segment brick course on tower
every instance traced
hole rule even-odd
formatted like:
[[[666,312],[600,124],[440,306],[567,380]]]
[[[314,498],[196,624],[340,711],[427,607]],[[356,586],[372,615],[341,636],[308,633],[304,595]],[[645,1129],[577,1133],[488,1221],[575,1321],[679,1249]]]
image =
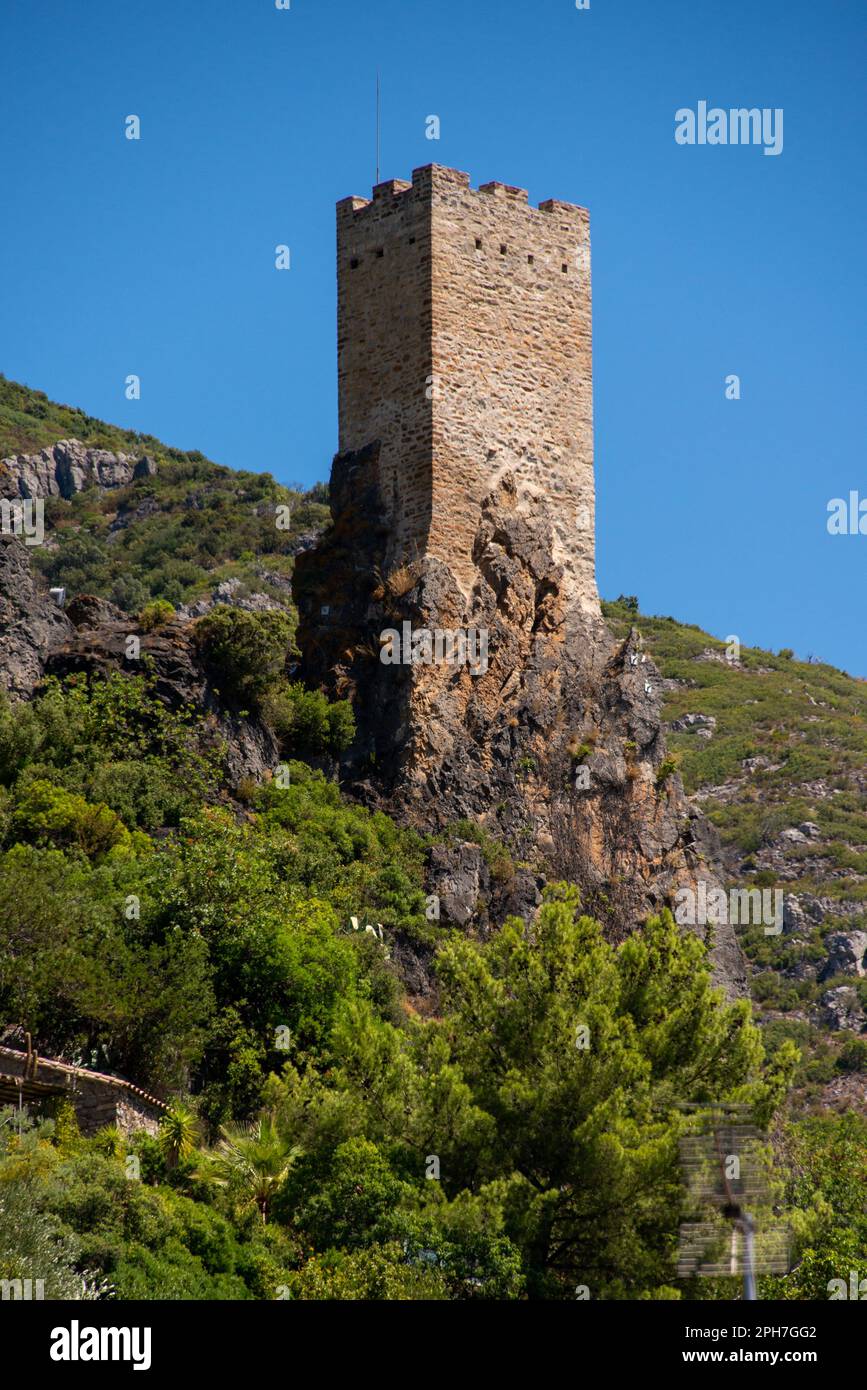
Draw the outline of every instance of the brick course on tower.
[[[519,509],[550,524],[554,559],[564,568],[563,599],[598,612],[594,562],[594,511],[589,213],[580,207],[551,199],[531,208],[526,191],[495,182],[472,190],[466,173],[433,164],[414,171],[411,183],[395,180],[375,186],[372,199],[346,198],[337,204],[339,429],[341,453],[380,440],[380,480],[391,536],[390,563],[432,555],[447,564],[467,597],[477,572],[472,553],[483,500],[510,473],[517,484]]]

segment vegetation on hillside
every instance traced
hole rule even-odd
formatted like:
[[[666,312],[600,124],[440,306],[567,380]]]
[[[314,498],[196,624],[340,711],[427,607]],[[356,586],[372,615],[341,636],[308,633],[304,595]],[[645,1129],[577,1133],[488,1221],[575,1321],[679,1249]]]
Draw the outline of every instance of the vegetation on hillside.
[[[827,957],[826,941],[835,931],[867,930],[867,683],[823,663],[795,660],[791,651],[772,652],[743,646],[737,651],[698,628],[669,618],[640,615],[636,599],[603,605],[608,624],[619,637],[636,625],[665,683],[662,715],[671,723],[693,713],[716,721],[705,738],[697,730],[668,732],[667,739],[688,792],[696,795],[705,814],[718,828],[728,854],[732,881],[740,886],[775,888],[796,899],[806,895],[825,903],[819,923],[806,922],[795,938],[788,929],[782,935],[765,935],[760,925],[741,928],[741,941],[753,968],[752,991],[771,1042],[784,1037],[795,1040],[805,1059],[798,1075],[803,1099],[817,1098],[827,1084],[846,1072],[867,1072],[867,1048],[845,1033],[834,1038],[816,1024],[809,1010],[828,990],[840,985],[851,987],[867,1008],[867,979],[841,974],[817,980],[815,967]],[[798,839],[782,835],[806,824],[812,828]]]
[[[697,1215],[688,1207],[677,1142],[717,1102],[746,1106],[765,1138],[770,1200],[793,1232],[793,1272],[762,1281],[762,1297],[826,1298],[828,1279],[867,1274],[867,1124],[856,1116],[803,1117],[786,1109],[793,1077],[802,1088],[867,1070],[859,1038],[828,1039],[802,1015],[810,989],[784,975],[790,942],[746,933],[761,1007],[727,1002],[711,986],[704,945],[663,912],[615,947],[568,884],[551,885],[533,923],[510,917],[482,940],[429,919],[423,879],[429,844],[384,815],[353,804],[311,762],[335,757],[352,737],[352,707],[307,690],[291,677],[292,610],[288,580],[300,534],[325,522],[324,490],[301,496],[262,474],[238,473],[97,421],[0,378],[0,457],[69,438],[158,459],[157,474],[103,495],[92,490],[48,508],[49,544],[37,559],[52,582],[112,598],[150,632],[226,578],[281,605],[260,613],[219,602],[195,623],[194,641],[223,700],[266,719],[280,742],[280,775],[233,785],[215,716],[160,701],[151,673],[46,680],[28,705],[0,710],[0,1023],[30,1033],[39,1051],[126,1076],[170,1103],[159,1134],[81,1136],[68,1105],[0,1112],[0,1279],[44,1278],[46,1298],[217,1299],[419,1299],[730,1298],[734,1282],[677,1277],[678,1224]],[[864,764],[864,688],[832,669],[746,650],[737,668],[713,658],[723,644],[669,619],[640,619],[634,599],[606,609],[616,633],[637,622],[667,684],[666,718],[701,712],[716,719],[712,739],[674,733],[670,762],[704,801],[747,881],[766,883],[770,853],[792,870],[790,885],[843,903],[859,895],[867,833],[857,777]],[[443,838],[478,842],[494,879],[515,874],[508,849],[465,820]],[[819,826],[822,856],[778,848],[778,830],[809,820]],[[423,1015],[406,995],[398,964],[423,961],[434,993]],[[791,1000],[762,987],[763,977],[783,981]],[[291,506],[290,530],[275,525],[277,507]]]
[[[256,787],[245,815],[220,804],[219,761],[199,754],[195,719],[161,710],[148,720],[146,679],[50,683],[17,724],[6,714],[0,893],[9,907],[0,926],[0,1016],[28,1027],[41,1049],[126,1075],[174,1100],[159,1139],[106,1132],[84,1141],[67,1111],[43,1118],[0,1117],[0,1273],[31,1278],[35,1248],[51,1291],[133,1298],[575,1298],[731,1296],[730,1286],[676,1278],[677,1224],[687,1216],[676,1141],[688,1122],[681,1104],[736,1099],[772,1128],[798,1055],[785,1038],[766,1050],[746,1004],[728,1005],[711,989],[703,945],[664,914],[616,948],[581,910],[576,889],[555,886],[533,927],[513,918],[484,944],[427,921],[423,891],[424,843],[386,818],[346,803],[335,786],[297,760],[288,763],[289,779]],[[850,1259],[864,1151],[834,1123],[819,1132],[795,1125],[773,1133],[801,1167],[785,1167],[797,1241],[811,1265],[783,1294],[810,1298],[824,1271]],[[421,1019],[404,1001],[392,957],[405,941],[437,951],[438,1016]],[[821,1198],[807,1195],[795,1176],[807,1159],[822,1177]],[[168,793],[181,780],[193,805],[177,805]],[[383,925],[382,937],[354,928],[353,917]],[[832,1199],[843,1182],[848,1206],[838,1213]]]
[[[306,493],[277,484],[269,472],[234,471],[209,461],[202,453],[171,448],[150,436],[110,426],[71,407],[51,403],[44,394],[0,377],[0,458],[37,451],[64,438],[76,438],[87,446],[156,459],[156,474],[102,493],[90,488],[70,500],[48,499],[45,511],[47,543],[31,553],[51,584],[64,586],[69,593],[90,593],[108,599],[127,612],[136,613],[151,599],[164,599],[176,607],[210,592],[218,582],[238,580],[237,596],[258,592],[288,603],[287,583],[300,536],[325,524],[328,518],[327,491],[321,483]]]

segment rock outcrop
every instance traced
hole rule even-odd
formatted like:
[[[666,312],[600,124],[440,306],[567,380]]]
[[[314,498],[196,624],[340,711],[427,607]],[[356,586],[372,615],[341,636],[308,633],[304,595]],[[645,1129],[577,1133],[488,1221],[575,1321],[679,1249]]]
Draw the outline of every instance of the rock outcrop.
[[[712,883],[716,833],[688,805],[665,751],[660,721],[660,680],[635,631],[622,643],[615,642],[599,615],[566,605],[550,527],[524,510],[513,479],[506,474],[484,502],[473,548],[475,579],[468,598],[445,562],[425,555],[389,573],[385,568],[389,537],[381,498],[378,446],[336,458],[331,483],[333,525],[316,550],[298,557],[295,576],[302,668],[307,681],[354,700],[359,734],[341,769],[356,795],[427,831],[468,817],[510,845],[514,858],[549,878],[565,877],[581,885],[586,903],[617,940],[698,876]],[[713,951],[717,977],[734,995],[745,992],[746,970],[732,928],[719,926]]]
[[[56,605],[32,565],[28,549],[18,538],[0,533],[0,686],[12,700],[29,699],[45,675],[63,677],[78,672],[106,677],[116,671],[131,676],[143,673],[143,659],[153,674],[155,694],[171,707],[194,706],[209,718],[204,736],[211,742],[225,744],[225,764],[228,781],[235,786],[244,778],[260,779],[272,773],[279,760],[279,749],[271,732],[263,722],[230,709],[216,694],[193,638],[193,624],[178,619],[148,633],[140,632],[135,619],[103,599],[87,595],[74,596],[63,610]],[[128,654],[128,638],[138,635],[140,656],[132,660]]]
[[[57,497],[68,499],[88,487],[113,488],[125,486],[134,480],[155,473],[157,465],[147,454],[139,457],[89,447],[75,439],[67,439],[33,454],[19,454],[0,460],[0,497],[30,499]]]
[[[863,977],[867,972],[865,968],[865,956],[867,956],[867,932],[857,931],[832,933],[826,938],[825,947],[828,952],[828,958],[818,977],[821,982],[842,974]]]
[[[818,1009],[818,1021],[826,1027],[834,1031],[850,1031],[856,1033],[861,1033],[867,1030],[867,1016],[856,990],[849,986],[842,985],[829,990],[821,996]]]
[[[0,687],[13,699],[28,698],[41,678],[49,652],[70,638],[73,628],[68,618],[51,598],[47,587],[34,571],[26,545],[15,536],[0,533]]]
[[[244,778],[260,779],[271,774],[279,761],[279,748],[269,728],[258,719],[235,712],[216,694],[193,637],[193,625],[176,619],[148,633],[140,632],[134,619],[104,600],[82,595],[69,603],[70,632],[50,649],[45,660],[45,673],[62,677],[78,672],[106,677],[115,671],[130,675],[142,674],[146,664],[153,675],[155,695],[172,708],[191,706],[207,717],[205,736],[214,743],[224,745],[227,778],[234,787]],[[128,656],[128,637],[139,636],[139,655],[134,660]]]

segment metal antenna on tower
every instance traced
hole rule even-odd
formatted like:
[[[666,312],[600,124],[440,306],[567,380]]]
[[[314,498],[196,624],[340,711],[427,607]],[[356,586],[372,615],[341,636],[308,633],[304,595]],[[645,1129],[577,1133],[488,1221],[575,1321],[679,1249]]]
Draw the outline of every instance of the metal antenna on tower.
[[[380,74],[377,70],[376,84],[376,183],[380,183],[380,162],[381,140],[381,91]]]

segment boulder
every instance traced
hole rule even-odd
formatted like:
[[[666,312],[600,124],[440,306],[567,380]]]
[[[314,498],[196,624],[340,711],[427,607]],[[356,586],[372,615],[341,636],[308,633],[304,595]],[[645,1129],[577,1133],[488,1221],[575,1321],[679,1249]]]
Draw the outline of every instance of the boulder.
[[[667,727],[670,732],[683,732],[694,733],[698,737],[706,739],[712,738],[716,728],[717,721],[715,717],[698,713],[689,713],[669,723]]]
[[[778,838],[783,845],[798,845],[808,843],[808,836],[800,829],[792,827],[782,830]]]
[[[867,932],[860,931],[835,932],[826,937],[825,946],[828,952],[828,958],[819,975],[819,980],[825,980],[840,974],[863,976],[867,973],[864,962],[867,951]]]
[[[829,990],[820,999],[820,1020],[827,1027],[834,1031],[850,1031],[861,1034],[867,1027],[867,1015],[862,1007],[858,993],[853,987],[844,985]]]

